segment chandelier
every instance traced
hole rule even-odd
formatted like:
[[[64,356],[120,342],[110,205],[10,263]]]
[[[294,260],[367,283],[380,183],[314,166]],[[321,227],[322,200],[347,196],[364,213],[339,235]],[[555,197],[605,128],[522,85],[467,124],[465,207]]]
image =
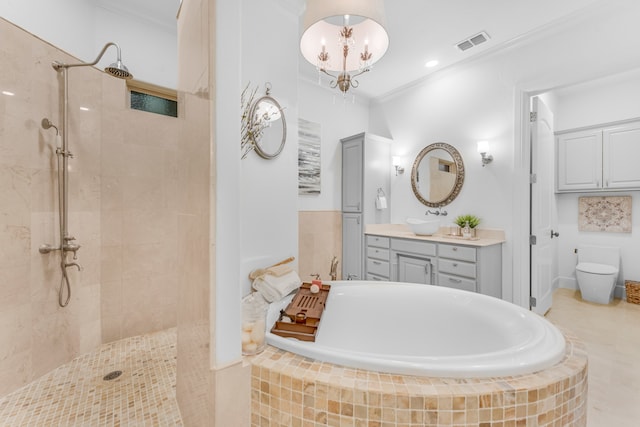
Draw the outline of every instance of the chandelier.
[[[337,88],[345,95],[350,88],[357,88],[359,83],[356,77],[371,70],[373,64],[382,58],[388,48],[389,40],[385,27],[383,0],[308,0],[303,20],[304,30],[300,43],[301,53],[307,61],[316,66],[319,76],[326,74],[333,79],[330,83],[331,88]]]

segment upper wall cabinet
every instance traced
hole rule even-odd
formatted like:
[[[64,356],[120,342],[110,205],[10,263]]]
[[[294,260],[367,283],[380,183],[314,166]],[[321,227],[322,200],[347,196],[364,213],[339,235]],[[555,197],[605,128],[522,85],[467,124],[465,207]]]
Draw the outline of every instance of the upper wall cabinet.
[[[637,160],[640,155],[640,120],[628,123],[573,132],[564,133],[557,136],[556,177],[556,187],[558,192],[618,191],[625,189],[640,189],[640,169]]]

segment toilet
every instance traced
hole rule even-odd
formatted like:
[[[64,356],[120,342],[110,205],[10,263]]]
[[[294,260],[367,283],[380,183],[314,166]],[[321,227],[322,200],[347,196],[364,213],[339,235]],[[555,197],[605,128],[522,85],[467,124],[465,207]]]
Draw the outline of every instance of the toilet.
[[[578,263],[576,267],[576,274],[578,285],[584,300],[601,304],[608,304],[612,301],[616,282],[618,277],[620,261],[620,249],[616,247],[610,247],[588,246],[578,246]]]

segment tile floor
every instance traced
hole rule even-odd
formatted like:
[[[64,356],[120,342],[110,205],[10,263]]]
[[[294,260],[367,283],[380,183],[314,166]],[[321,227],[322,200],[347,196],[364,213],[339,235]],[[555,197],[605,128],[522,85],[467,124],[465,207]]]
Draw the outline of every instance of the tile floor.
[[[176,329],[171,329],[148,335],[135,337],[103,345],[98,351],[77,358],[0,400],[0,426],[166,426],[183,426],[175,398],[176,354]],[[586,344],[589,355],[588,427],[640,427],[640,306],[615,299],[612,305],[604,306],[583,302],[578,291],[560,289],[555,292],[553,306],[547,315],[548,319],[560,326],[571,331]],[[103,381],[102,376],[116,369],[125,372],[117,380]]]
[[[176,328],[151,334],[129,338],[104,345],[95,352],[81,356],[49,373],[0,400],[0,426],[29,426],[38,427],[59,426],[63,427],[72,426],[183,426],[175,397],[176,371]],[[119,378],[105,382],[102,377],[115,370],[124,371]]]
[[[588,427],[640,427],[640,305],[632,304],[617,299],[610,305],[600,305],[586,302],[581,299],[578,291],[560,289],[554,293],[552,309],[547,313],[547,319],[560,326],[571,331],[586,345],[589,363]]]

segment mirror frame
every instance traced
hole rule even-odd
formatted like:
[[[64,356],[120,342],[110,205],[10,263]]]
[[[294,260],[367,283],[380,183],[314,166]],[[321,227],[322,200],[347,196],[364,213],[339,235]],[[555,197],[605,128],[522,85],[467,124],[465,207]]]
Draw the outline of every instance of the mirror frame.
[[[276,99],[269,95],[264,95],[256,100],[252,105],[249,114],[250,119],[249,128],[253,130],[256,123],[255,114],[261,102],[268,101],[277,107],[281,114],[282,128],[282,137],[281,142],[278,148],[275,152],[268,152],[260,145],[260,137],[256,137],[256,135],[251,134],[251,139],[256,153],[261,157],[268,160],[276,158],[282,151],[286,142],[287,130],[285,117],[283,109],[277,101]]]
[[[442,142],[438,142],[429,145],[420,151],[413,164],[411,175],[411,184],[413,192],[420,202],[429,207],[440,207],[448,205],[457,197],[460,192],[464,182],[465,174],[464,164],[461,155],[454,146]],[[457,169],[456,178],[453,188],[449,194],[442,200],[434,202],[426,200],[423,195],[419,192],[417,185],[417,174],[419,165],[423,158],[430,152],[437,149],[441,149],[446,151],[452,157]]]

